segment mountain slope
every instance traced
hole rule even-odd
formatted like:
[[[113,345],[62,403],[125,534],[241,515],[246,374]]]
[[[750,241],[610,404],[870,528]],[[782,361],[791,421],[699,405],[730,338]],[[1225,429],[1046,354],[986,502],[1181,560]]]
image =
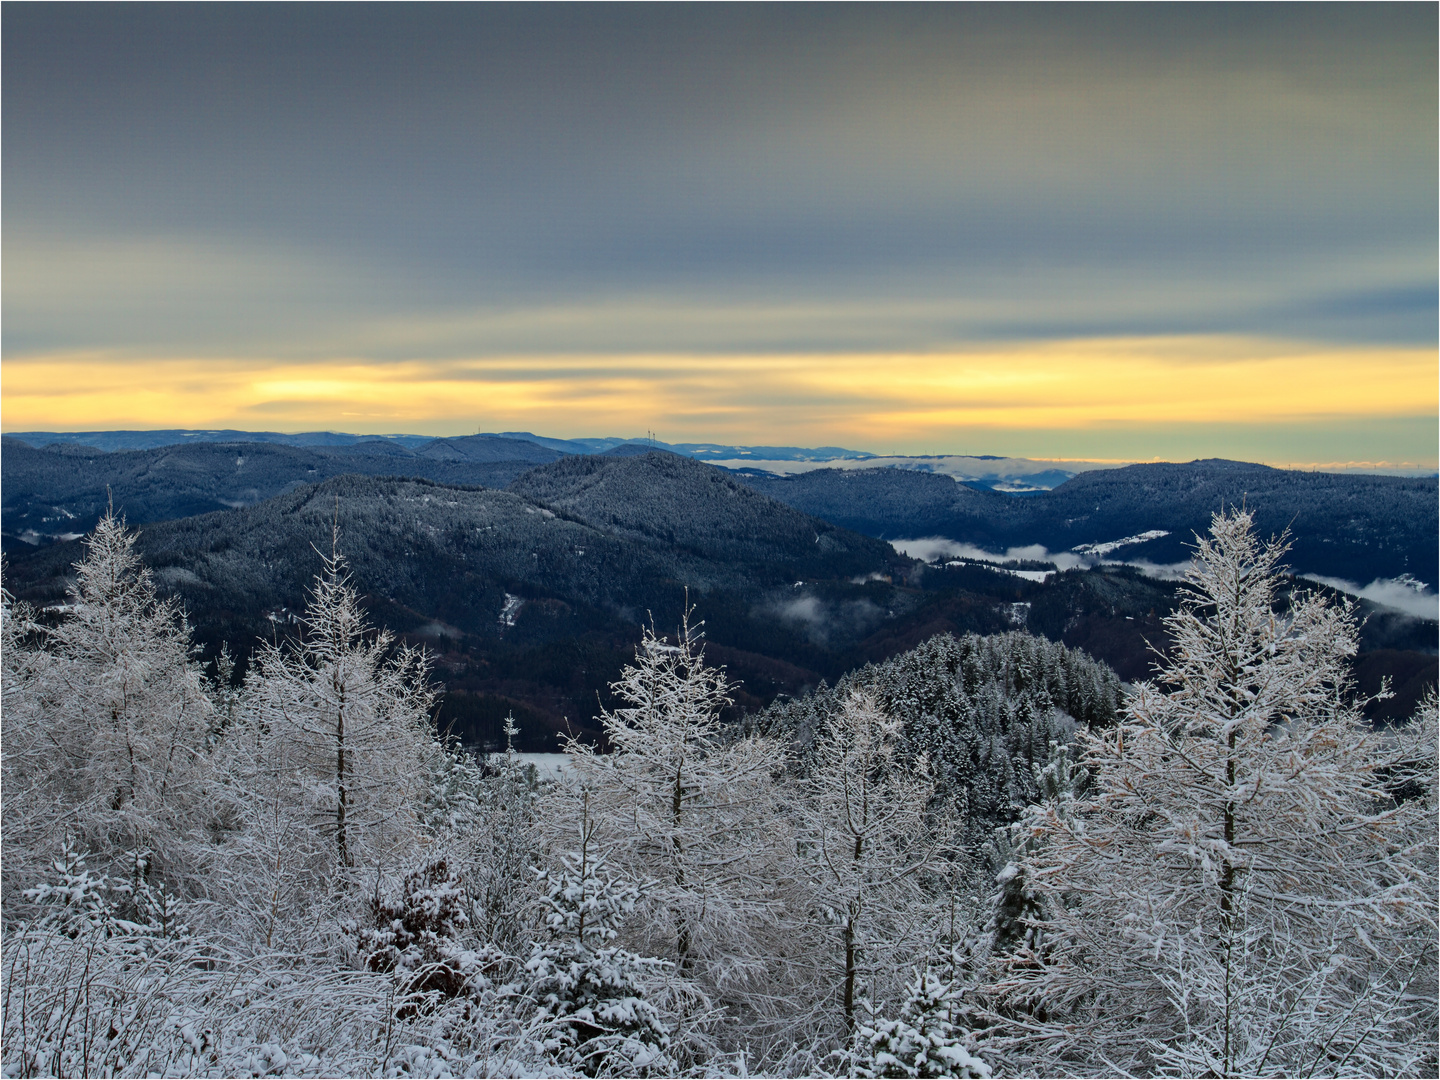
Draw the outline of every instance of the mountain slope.
[[[767,583],[816,576],[845,576],[868,573],[895,560],[887,545],[816,519],[772,499],[714,467],[665,452],[646,452],[635,455],[570,457],[528,471],[517,478],[508,489],[605,532],[647,544],[692,552],[707,559],[763,567]]]
[[[785,478],[741,477],[751,487],[806,512],[870,535],[889,538],[938,536],[993,549],[1040,544],[1054,552],[1164,529],[1170,535],[1124,548],[1124,556],[1163,564],[1185,561],[1193,534],[1208,529],[1211,514],[1222,506],[1243,503],[1255,509],[1261,533],[1292,531],[1295,541],[1290,561],[1297,571],[1343,578],[1360,583],[1409,574],[1435,588],[1440,572],[1440,487],[1435,479],[1301,472],[1217,459],[1181,464],[1150,464],[1082,473],[1050,492],[1016,498],[971,489],[942,477],[891,469],[856,472],[825,470]]]
[[[661,630],[677,621],[686,597],[700,609],[715,656],[747,684],[737,701],[758,708],[782,689],[792,693],[849,668],[860,640],[915,605],[905,591],[882,580],[852,584],[851,576],[881,578],[899,560],[887,545],[811,519],[745,488],[723,498],[747,509],[741,517],[747,540],[712,544],[682,527],[676,541],[594,525],[513,492],[441,485],[423,480],[347,475],[300,487],[257,505],[142,526],[138,547],[163,591],[183,598],[200,640],[211,654],[224,641],[243,656],[258,638],[292,632],[333,526],[374,621],[436,648],[452,714],[465,720],[475,741],[494,737],[499,721],[512,707],[533,729],[530,747],[554,749],[553,733],[569,722],[582,731],[632,650],[641,624],[653,617]],[[61,604],[79,541],[29,549],[11,565],[11,590],[38,606]],[[658,516],[673,523],[686,518],[694,474],[650,494]],[[825,596],[804,599],[794,586],[798,566]],[[713,512],[692,517],[704,530],[719,519]],[[800,600],[802,614],[788,618],[786,606]]]

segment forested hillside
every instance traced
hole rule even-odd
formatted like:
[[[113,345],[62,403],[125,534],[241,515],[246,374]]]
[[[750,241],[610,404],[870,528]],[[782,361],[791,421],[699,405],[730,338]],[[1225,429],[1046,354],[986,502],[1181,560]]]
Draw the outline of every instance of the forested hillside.
[[[150,525],[141,530],[139,548],[164,593],[184,600],[198,636],[212,656],[226,643],[242,664],[256,642],[293,631],[295,614],[304,608],[317,545],[323,548],[337,522],[368,610],[377,621],[437,650],[449,693],[443,711],[469,739],[495,741],[505,712],[514,707],[528,721],[527,748],[552,750],[567,721],[583,726],[652,614],[662,626],[677,622],[688,590],[693,602],[703,603],[712,634],[747,687],[743,703],[757,708],[782,688],[797,690],[850,667],[849,651],[897,610],[905,612],[916,600],[881,579],[853,584],[851,577],[885,577],[893,564],[909,564],[886,544],[816,521],[740,486],[715,507],[730,515],[727,535],[716,516],[689,517],[694,492],[683,484],[668,492],[674,510],[656,516],[675,540],[588,522],[511,492],[350,475],[302,487],[258,505]],[[39,607],[62,604],[79,545],[72,541],[32,551],[10,567],[16,593]],[[800,616],[783,617],[801,576],[826,593]],[[674,457],[692,482],[732,484],[715,470]],[[615,460],[615,476],[649,468],[643,458]]]
[[[509,490],[610,533],[668,549],[694,551],[710,560],[759,567],[759,581],[768,584],[801,578],[863,575],[881,569],[891,558],[882,545],[799,512],[758,493],[716,468],[666,452],[644,452],[634,455],[613,452],[609,455],[572,457],[530,470],[515,479]]]
[[[1029,634],[1013,632],[989,637],[937,635],[912,650],[876,665],[867,665],[802,698],[778,701],[750,722],[757,730],[784,735],[805,747],[811,747],[829,716],[839,712],[854,694],[865,694],[887,715],[903,718],[904,736],[899,748],[910,763],[925,755],[935,779],[935,797],[960,801],[964,804],[970,845],[983,842],[994,828],[1013,822],[1023,807],[1039,798],[1038,776],[1057,746],[1070,743],[1079,729],[1099,729],[1115,723],[1123,694],[1114,672],[1083,653]]]
[[[675,455],[622,447],[616,456],[571,456],[524,471],[510,492],[350,475],[320,485],[291,478],[291,491],[255,505],[143,526],[139,543],[164,593],[183,599],[208,658],[226,644],[242,668],[257,641],[290,632],[304,603],[314,543],[323,547],[337,514],[367,610],[391,629],[433,649],[447,691],[440,711],[469,742],[496,744],[508,711],[525,719],[525,749],[553,749],[567,723],[583,725],[651,616],[663,627],[677,624],[687,593],[700,605],[713,653],[740,683],[734,710],[759,710],[779,694],[796,695],[865,663],[885,660],[939,634],[992,634],[1019,627],[1088,651],[1130,681],[1146,677],[1166,640],[1162,620],[1175,604],[1175,586],[1121,566],[1074,570],[1037,582],[984,564],[920,565],[880,542],[815,519],[756,492],[728,473]],[[203,507],[214,494],[217,471],[228,476],[224,497],[261,493],[242,482],[251,467],[277,481],[316,464],[307,450],[251,443],[235,458],[230,445],[202,444],[161,451],[100,455],[98,464],[136,466],[112,488],[116,509],[136,524],[186,491]],[[1408,715],[1433,675],[1435,625],[1368,606],[1359,672],[1372,693],[1387,674],[1396,683],[1397,699],[1368,706],[1377,719]],[[40,608],[62,605],[79,542],[12,547],[8,575],[13,591]],[[971,491],[946,478],[886,470],[839,475],[859,490],[905,491],[914,483],[944,486],[981,506],[995,499],[1012,509],[1030,501]],[[107,493],[88,472],[91,451],[22,449],[87,488],[91,513],[104,507]],[[485,463],[437,460],[382,442],[372,447],[377,470],[427,461],[436,472],[485,469]],[[492,453],[497,439],[440,442],[443,455]],[[24,460],[10,449],[4,464],[21,472]]]
[[[1126,547],[1124,556],[1167,565],[1185,560],[1194,535],[1204,531],[1215,506],[1245,505],[1256,508],[1258,528],[1268,534],[1289,530],[1296,540],[1290,558],[1295,571],[1337,577],[1362,584],[1407,573],[1435,590],[1440,567],[1440,484],[1433,478],[1409,478],[1293,471],[1218,459],[1179,464],[1150,464],[1082,473],[1049,492],[1015,498],[976,490],[941,477],[899,470],[819,471],[784,478],[744,476],[745,483],[805,512],[867,534],[891,539],[939,536],[996,550],[1039,543],[1053,552],[1135,536],[1154,529],[1170,535]]]
[[[478,436],[430,441],[415,451],[390,440],[372,439],[339,446],[296,447],[259,442],[227,443],[205,442],[143,450],[106,451],[70,444],[57,444],[38,450],[8,436],[0,441],[0,479],[3,483],[3,501],[0,505],[5,551],[12,551],[22,542],[32,545],[88,531],[112,503],[134,524],[174,519],[224,509],[251,505],[306,484],[345,474],[420,477],[441,482],[502,487],[526,469],[562,456],[558,452],[523,441]]]

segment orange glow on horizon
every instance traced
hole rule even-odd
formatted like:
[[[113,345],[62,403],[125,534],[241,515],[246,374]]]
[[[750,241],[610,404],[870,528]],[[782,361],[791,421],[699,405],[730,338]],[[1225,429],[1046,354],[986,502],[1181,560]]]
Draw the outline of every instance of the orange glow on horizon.
[[[566,435],[624,435],[663,427],[667,441],[777,442],[861,446],[917,452],[958,452],[956,433],[992,429],[1099,429],[1115,425],[1215,424],[1234,425],[1435,416],[1438,360],[1433,349],[1370,346],[1341,348],[1251,339],[1189,337],[1028,343],[924,354],[563,356],[389,361],[156,360],[100,354],[8,358],[3,369],[3,426],[5,431],[146,428],[222,428],[452,434],[519,429]]]

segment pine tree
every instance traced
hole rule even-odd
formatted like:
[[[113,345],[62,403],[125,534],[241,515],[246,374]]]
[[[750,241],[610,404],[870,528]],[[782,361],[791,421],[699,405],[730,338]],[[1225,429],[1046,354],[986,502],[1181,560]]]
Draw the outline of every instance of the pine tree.
[[[1036,848],[1030,821],[1038,814],[1049,813],[1066,818],[1072,813],[1074,802],[1088,786],[1089,774],[1070,760],[1070,747],[1052,743],[1050,760],[1044,767],[1036,769],[1036,781],[1043,803],[1028,807],[1020,822],[996,829],[987,847],[987,856],[997,889],[990,899],[991,914],[985,928],[987,951],[1010,951],[1022,943],[1032,951],[1039,948],[1039,934],[1043,918],[1043,908],[1028,871],[1027,856]]]
[[[1284,540],[1258,541],[1249,511],[1216,514],[1209,537],[1199,540],[1179,609],[1167,621],[1174,649],[1158,671],[1159,685],[1141,685],[1128,701],[1125,723],[1083,736],[1084,764],[1095,776],[1088,794],[1065,809],[1052,802],[1030,818],[1024,872],[1044,904],[1044,948],[1016,948],[994,989],[1000,1003],[1028,1017],[1014,1044],[1041,1071],[1094,1070],[1195,1075],[1406,1075],[1434,1060],[1435,905],[1433,809],[1392,800],[1382,774],[1397,763],[1395,746],[1369,730],[1350,691],[1348,663],[1357,639],[1352,610],[1312,595],[1292,594],[1288,611],[1276,611]]]
[[[443,856],[428,860],[405,876],[397,896],[373,896],[370,902],[368,925],[356,927],[355,938],[369,970],[395,974],[402,1003],[397,1015],[409,1017],[445,999],[462,997],[490,987],[484,969],[491,957],[465,947],[460,939],[468,924],[463,883]]]

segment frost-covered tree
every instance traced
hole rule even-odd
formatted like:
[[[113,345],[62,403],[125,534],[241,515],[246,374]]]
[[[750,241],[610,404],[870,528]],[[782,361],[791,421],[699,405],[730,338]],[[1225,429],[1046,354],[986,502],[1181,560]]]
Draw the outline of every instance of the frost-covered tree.
[[[559,867],[541,872],[547,939],[536,943],[526,964],[531,993],[551,1031],[545,1045],[555,1061],[589,1075],[669,1075],[677,1071],[670,1055],[671,1033],[654,1003],[648,999],[648,987],[670,966],[664,961],[640,956],[615,945],[619,925],[634,912],[642,891],[638,886],[612,877],[596,849],[596,827],[588,812],[588,796],[581,794],[580,847],[561,856]]]
[[[988,843],[986,855],[997,889],[989,899],[990,913],[983,944],[985,951],[1010,950],[1023,943],[1034,948],[1043,914],[1043,907],[1029,876],[1026,856],[1035,850],[1036,841],[1029,820],[1038,814],[1070,815],[1075,801],[1088,787],[1089,773],[1071,760],[1069,745],[1053,745],[1050,760],[1044,767],[1036,769],[1036,780],[1042,802],[1026,808],[1020,822],[997,828]]]
[[[428,659],[422,650],[396,645],[392,634],[371,629],[347,575],[337,536],[316,580],[298,640],[263,645],[245,687],[246,724],[229,726],[231,749],[255,799],[253,812],[264,815],[275,804],[328,839],[331,865],[343,873],[354,867],[393,866],[422,828],[425,801],[441,750],[429,715],[435,691],[427,683]]]
[[[991,1067],[973,1051],[969,1034],[955,1021],[959,992],[954,983],[945,981],[927,966],[917,970],[900,1014],[895,1019],[873,1019],[861,1024],[856,1033],[855,1074],[864,1077],[910,1078],[950,1077],[963,1078],[991,1076]]]
[[[539,787],[535,766],[524,763],[514,749],[515,738],[519,733],[512,716],[507,716],[504,729],[507,737],[507,751],[492,756],[474,783],[474,818],[465,835],[458,838],[464,846],[467,863],[467,888],[474,925],[484,938],[507,952],[520,951],[527,936],[530,911],[538,899],[532,870],[541,860],[539,832],[536,819]]]
[[[1023,869],[1044,907],[1038,938],[1006,955],[995,995],[1018,1022],[1011,1049],[1040,1071],[1200,1075],[1416,1075],[1434,1071],[1436,935],[1433,803],[1393,799],[1397,745],[1369,729],[1350,691],[1349,659],[1357,632],[1352,610],[1303,593],[1276,610],[1284,540],[1259,541],[1249,511],[1216,514],[1209,537],[1199,540],[1179,609],[1166,621],[1174,644],[1155,685],[1141,685],[1129,699],[1123,724],[1083,736],[1084,764],[1095,777],[1088,793],[1064,810],[1052,803],[1030,817]]]
[[[119,517],[107,512],[87,539],[60,623],[40,634],[24,607],[5,611],[5,720],[4,759],[6,880],[10,883],[39,869],[33,861],[56,849],[67,831],[104,861],[131,849],[148,849],[154,873],[182,878],[198,870],[191,857],[195,840],[223,827],[224,791],[211,783],[206,741],[212,711],[182,611],[174,601],[158,599],[151,575],[134,551],[136,536]]]
[[[642,951],[671,958],[680,974],[716,988],[759,975],[780,955],[773,936],[783,910],[777,899],[789,885],[787,829],[775,781],[785,765],[785,749],[772,740],[757,737],[723,740],[719,712],[729,699],[724,671],[705,665],[699,630],[686,616],[675,644],[646,629],[634,661],[611,687],[622,705],[599,716],[613,751],[605,755],[572,741],[568,747],[578,783],[586,791],[612,866],[632,880],[647,881],[644,925],[637,940]]]
[[[935,786],[925,757],[906,762],[895,753],[902,722],[883,713],[871,697],[855,691],[838,711],[824,721],[805,763],[802,848],[818,903],[834,925],[837,962],[832,969],[847,1031],[853,1029],[862,969],[894,961],[888,950],[906,922],[919,921],[924,899],[918,877],[931,869],[940,847],[926,813]]]

